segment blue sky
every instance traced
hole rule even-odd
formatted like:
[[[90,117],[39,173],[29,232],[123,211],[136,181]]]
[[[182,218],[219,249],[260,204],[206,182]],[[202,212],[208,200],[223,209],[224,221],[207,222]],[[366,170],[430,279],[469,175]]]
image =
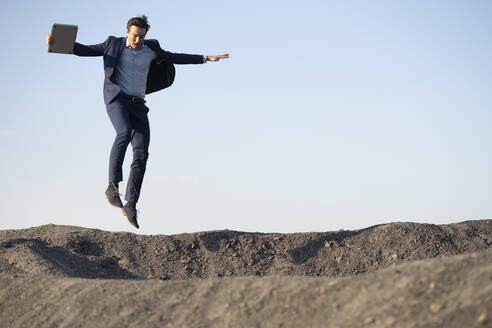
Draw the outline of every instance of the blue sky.
[[[230,53],[231,58],[217,63],[177,66],[176,82],[170,89],[147,96],[151,129],[150,156],[139,205],[141,234],[168,234],[218,229],[271,232],[318,231],[361,228],[382,223],[398,221],[428,222],[437,224],[492,217],[492,144],[490,95],[492,90],[490,1],[254,1],[243,2],[83,1],[2,1],[4,48],[0,53],[2,102],[0,113],[0,229],[21,228],[49,223],[73,225],[116,231],[134,231],[118,210],[108,206],[103,195],[107,182],[107,165],[114,134],[102,100],[103,59],[48,53],[44,40],[54,22],[79,25],[77,41],[86,44],[103,42],[108,35],[123,36],[128,18],[146,13],[152,26],[146,38],[156,38],[167,51],[200,54]],[[129,150],[124,166],[123,193],[132,156]]]

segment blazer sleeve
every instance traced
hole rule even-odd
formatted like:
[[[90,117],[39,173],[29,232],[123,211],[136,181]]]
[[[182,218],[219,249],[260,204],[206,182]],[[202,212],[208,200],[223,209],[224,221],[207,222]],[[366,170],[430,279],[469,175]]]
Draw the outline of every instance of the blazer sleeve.
[[[179,53],[175,53],[163,50],[160,46],[158,41],[155,40],[158,49],[157,53],[158,57],[170,63],[177,64],[204,64],[204,55],[189,54]]]
[[[106,48],[110,40],[110,36],[105,42],[97,44],[91,45],[84,45],[76,42],[74,43],[73,54],[79,56],[103,56]]]

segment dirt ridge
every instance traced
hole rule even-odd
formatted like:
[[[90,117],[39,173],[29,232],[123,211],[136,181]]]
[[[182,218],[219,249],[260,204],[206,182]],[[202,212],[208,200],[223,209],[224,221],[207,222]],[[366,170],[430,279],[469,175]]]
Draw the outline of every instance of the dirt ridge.
[[[115,279],[147,279],[180,280],[199,278],[235,276],[312,276],[341,277],[376,271],[392,265],[416,260],[455,255],[487,249],[492,245],[492,220],[479,220],[443,225],[422,224],[407,222],[397,222],[351,231],[296,233],[291,234],[242,232],[225,230],[173,235],[160,235],[146,236],[123,232],[110,232],[72,226],[47,225],[25,229],[0,231],[0,272],[23,274],[46,274],[69,277]]]
[[[443,225],[398,222],[349,231],[297,233],[292,234],[243,232],[224,230],[166,236],[162,235],[146,236],[122,232],[110,232],[72,226],[47,225],[25,229],[0,231],[0,322],[7,327],[289,327],[441,327],[460,328],[465,327],[492,328],[492,220],[479,220]]]

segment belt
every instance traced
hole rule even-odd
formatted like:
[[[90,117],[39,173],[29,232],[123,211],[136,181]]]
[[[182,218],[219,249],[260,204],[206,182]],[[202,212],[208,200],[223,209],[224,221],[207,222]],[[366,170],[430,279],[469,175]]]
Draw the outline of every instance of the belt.
[[[128,95],[122,92],[121,92],[117,95],[120,96],[125,97],[129,99],[135,104],[144,104],[147,102],[142,98],[141,98],[134,96]]]

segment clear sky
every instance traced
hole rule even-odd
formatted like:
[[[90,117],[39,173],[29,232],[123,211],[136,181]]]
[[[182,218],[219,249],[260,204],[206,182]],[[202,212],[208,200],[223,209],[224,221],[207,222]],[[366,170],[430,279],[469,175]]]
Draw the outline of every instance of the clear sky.
[[[147,97],[151,130],[150,155],[140,201],[139,234],[169,234],[217,229],[270,232],[321,231],[362,228],[377,224],[398,221],[428,222],[437,224],[492,217],[492,71],[490,63],[492,56],[492,1],[320,1],[120,1],[8,1],[1,1],[2,21],[0,136],[0,229],[22,228],[50,223],[82,226],[114,231],[135,231],[119,211],[108,205],[103,193],[107,185],[108,157],[115,133],[106,113],[102,95],[103,70],[102,57],[83,57],[48,53],[44,38],[54,22],[79,25],[77,41],[84,44],[102,43],[109,35],[123,36],[128,18],[146,13],[151,26],[147,38],[157,38],[165,50],[196,54],[231,54],[231,59],[203,65],[179,65],[174,86]],[[124,166],[123,194],[132,156],[128,150]]]

